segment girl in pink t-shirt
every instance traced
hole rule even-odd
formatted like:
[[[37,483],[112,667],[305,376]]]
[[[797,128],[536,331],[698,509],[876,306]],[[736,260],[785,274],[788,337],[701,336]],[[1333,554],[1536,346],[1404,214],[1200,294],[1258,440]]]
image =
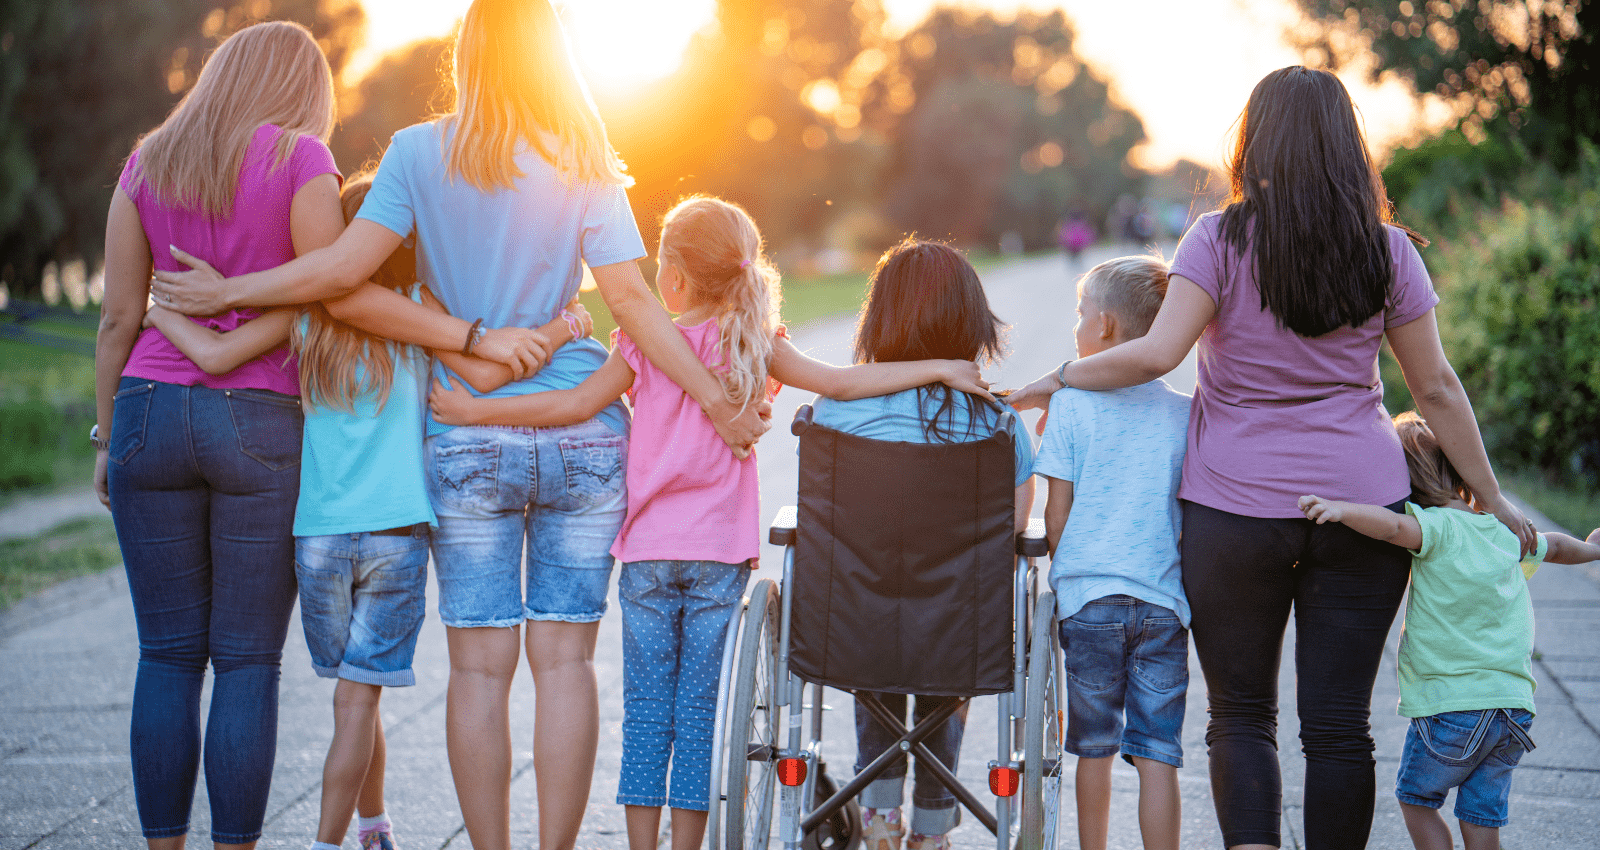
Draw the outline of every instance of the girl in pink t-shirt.
[[[626,807],[631,850],[655,849],[662,804],[672,806],[673,850],[690,850],[701,844],[709,801],[709,761],[716,686],[725,631],[760,545],[757,467],[754,455],[735,458],[697,403],[619,332],[607,363],[577,388],[508,398],[475,398],[464,390],[435,385],[431,400],[435,420],[449,425],[556,426],[585,420],[627,391],[634,408],[627,464],[627,516],[610,552],[624,563],[619,582],[624,627],[625,703],[623,758],[618,802]],[[656,286],[693,351],[720,376],[728,400],[741,405],[763,404],[772,398],[774,379],[834,398],[863,398],[939,382],[988,396],[975,362],[925,361],[835,367],[808,358],[790,343],[778,322],[779,274],[762,252],[762,238],[753,220],[739,206],[707,196],[681,201],[663,221]]]

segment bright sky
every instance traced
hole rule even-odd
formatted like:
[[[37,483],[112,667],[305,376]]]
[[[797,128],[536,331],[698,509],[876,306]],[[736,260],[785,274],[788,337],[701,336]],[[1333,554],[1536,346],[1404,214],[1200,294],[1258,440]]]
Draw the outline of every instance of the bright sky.
[[[1268,71],[1300,61],[1296,52],[1286,44],[1282,34],[1297,18],[1291,0],[1063,0],[1058,2],[964,1],[1006,13],[1020,7],[1036,9],[1064,8],[1079,32],[1078,52],[1144,120],[1150,143],[1139,155],[1145,165],[1158,168],[1181,156],[1212,165],[1220,164],[1228,131],[1255,83]],[[693,33],[712,19],[714,0],[558,0],[591,84],[599,90],[616,89],[671,73]],[[471,0],[366,0],[368,42],[349,68],[359,76],[389,50],[421,38],[449,33]],[[1440,106],[1425,118],[1404,85],[1395,80],[1376,88],[1346,79],[1375,146],[1382,149],[1410,137],[1418,123],[1438,123]],[[936,0],[883,0],[894,27],[910,28],[936,6]]]

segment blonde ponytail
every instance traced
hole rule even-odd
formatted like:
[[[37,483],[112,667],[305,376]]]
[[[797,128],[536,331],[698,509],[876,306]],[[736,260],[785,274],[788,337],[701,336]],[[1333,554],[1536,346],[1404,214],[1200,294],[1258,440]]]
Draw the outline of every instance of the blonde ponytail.
[[[720,327],[719,352],[723,362],[718,370],[727,400],[743,405],[763,399],[778,321],[781,286],[778,270],[764,255],[761,234],[747,212],[737,205],[711,197],[695,196],[679,203],[667,215],[662,228],[660,260],[678,268],[690,285],[691,304],[714,307]]]

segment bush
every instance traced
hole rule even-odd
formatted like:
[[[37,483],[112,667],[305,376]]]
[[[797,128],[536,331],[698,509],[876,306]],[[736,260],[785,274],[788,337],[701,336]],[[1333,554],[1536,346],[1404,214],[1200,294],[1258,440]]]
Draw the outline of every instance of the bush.
[[[1440,309],[1441,331],[1448,354],[1472,397],[1485,440],[1497,461],[1542,472],[1547,477],[1593,490],[1600,486],[1600,288],[1600,155],[1588,148],[1578,171],[1559,183],[1554,193],[1510,195],[1497,210],[1486,211],[1457,239],[1440,246],[1432,259],[1443,300]]]

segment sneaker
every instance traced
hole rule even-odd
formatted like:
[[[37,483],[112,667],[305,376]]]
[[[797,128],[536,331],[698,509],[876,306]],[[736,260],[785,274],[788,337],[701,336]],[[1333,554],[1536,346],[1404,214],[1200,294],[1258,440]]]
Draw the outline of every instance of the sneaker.
[[[888,816],[879,812],[893,812],[897,815],[899,810],[868,810],[873,812],[864,826],[862,838],[862,850],[901,850],[905,829],[898,817],[891,821]],[[863,815],[868,814],[864,810]]]
[[[933,835],[912,834],[907,841],[907,850],[950,850],[950,841],[947,834]]]
[[[381,829],[376,829],[360,837],[360,850],[396,850],[392,835],[389,831]]]

